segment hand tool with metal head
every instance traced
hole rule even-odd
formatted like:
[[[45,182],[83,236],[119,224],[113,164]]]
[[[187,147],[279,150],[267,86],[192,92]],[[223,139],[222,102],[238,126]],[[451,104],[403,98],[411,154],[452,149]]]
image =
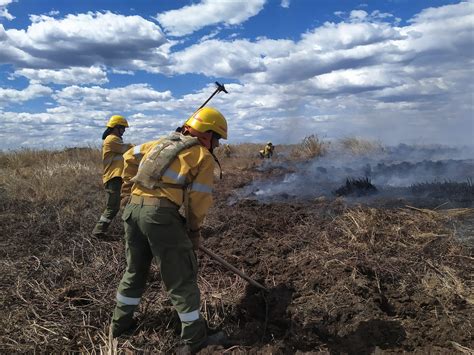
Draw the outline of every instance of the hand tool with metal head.
[[[199,246],[199,249],[209,256],[213,259],[217,261],[222,265],[244,279],[252,285],[257,287],[266,291],[268,291],[268,289],[266,288],[261,284],[249,277],[232,265],[208,249],[203,246]]]

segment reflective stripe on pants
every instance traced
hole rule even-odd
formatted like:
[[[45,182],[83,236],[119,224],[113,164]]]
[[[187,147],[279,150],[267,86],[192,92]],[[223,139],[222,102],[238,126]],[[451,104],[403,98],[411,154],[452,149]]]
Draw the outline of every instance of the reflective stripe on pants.
[[[152,206],[146,206],[130,203],[125,208],[122,215],[124,221],[127,267],[118,288],[118,294],[124,297],[117,302],[112,321],[112,326],[116,328],[124,327],[131,319],[138,304],[132,304],[143,294],[151,262],[154,257],[158,264],[162,280],[174,307],[180,316],[182,323],[182,340],[193,348],[198,347],[206,338],[206,328],[204,320],[199,314],[200,302],[200,293],[197,283],[197,260],[190,241],[185,231],[184,221],[177,209]],[[122,301],[127,300],[127,304]]]

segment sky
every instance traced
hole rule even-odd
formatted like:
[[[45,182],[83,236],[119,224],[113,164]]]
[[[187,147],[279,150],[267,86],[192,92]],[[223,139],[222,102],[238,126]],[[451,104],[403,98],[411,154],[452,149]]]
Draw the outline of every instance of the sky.
[[[109,117],[114,114],[124,115],[131,125],[123,140],[138,144],[164,135],[181,125],[215,90],[215,81],[223,82],[229,94],[220,93],[208,103],[222,112],[227,119],[229,144],[271,141],[275,144],[299,143],[304,137],[314,134],[325,140],[353,137],[378,141],[386,145],[413,144],[474,145],[474,0],[377,0],[247,0],[143,1],[90,0],[74,1],[0,0],[0,150],[15,150],[23,148],[46,149],[80,146],[100,146],[102,133]]]

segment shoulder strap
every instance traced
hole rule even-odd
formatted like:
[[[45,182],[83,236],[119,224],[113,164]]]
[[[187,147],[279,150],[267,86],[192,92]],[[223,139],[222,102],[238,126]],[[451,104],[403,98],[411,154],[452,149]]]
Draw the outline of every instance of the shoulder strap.
[[[185,186],[177,184],[172,184],[165,186],[161,179],[164,173],[182,150],[186,149],[198,144],[199,144],[198,138],[183,135],[178,132],[172,132],[169,136],[162,138],[156,146],[145,156],[140,165],[137,174],[131,181],[149,189],[153,189],[160,187],[185,188]]]

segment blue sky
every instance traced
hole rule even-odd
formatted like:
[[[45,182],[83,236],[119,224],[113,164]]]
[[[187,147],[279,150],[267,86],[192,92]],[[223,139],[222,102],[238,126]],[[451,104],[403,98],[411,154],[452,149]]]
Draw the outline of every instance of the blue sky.
[[[0,137],[3,149],[34,148],[60,148],[66,146],[101,145],[100,137],[108,117],[113,114],[124,114],[132,126],[125,136],[128,141],[140,143],[165,134],[179,125],[213,92],[216,79],[225,84],[230,94],[220,94],[210,102],[229,119],[229,143],[273,141],[277,144],[295,143],[312,133],[329,140],[347,137],[357,137],[376,140],[386,143],[471,145],[473,141],[474,109],[473,97],[474,57],[474,1],[433,1],[400,0],[380,1],[272,0],[124,1],[67,1],[0,0]]]

